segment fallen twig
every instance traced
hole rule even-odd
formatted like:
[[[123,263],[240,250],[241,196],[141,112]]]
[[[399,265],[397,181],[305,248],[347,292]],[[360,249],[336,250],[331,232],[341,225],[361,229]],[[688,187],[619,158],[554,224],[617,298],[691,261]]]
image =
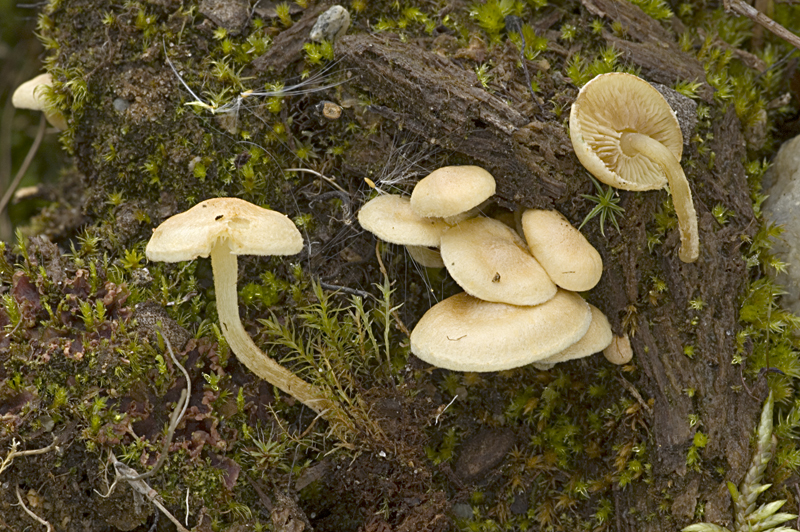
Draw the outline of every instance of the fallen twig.
[[[726,11],[731,12],[748,17],[752,20],[777,36],[783,39],[796,48],[800,49],[800,38],[772,19],[763,13],[741,0],[723,0],[723,4]]]
[[[16,439],[12,439],[11,449],[6,457],[0,464],[0,473],[1,473],[10,466],[14,458],[21,456],[26,456],[42,454],[46,453],[54,449],[57,445],[58,439],[56,438],[51,444],[46,447],[39,449],[20,451],[16,450],[19,444],[19,443]]]
[[[53,526],[47,521],[43,519],[31,511],[25,504],[20,492],[19,485],[15,485],[16,496],[18,500],[19,504],[22,508],[28,515],[39,523],[46,527],[48,532],[54,532]]]

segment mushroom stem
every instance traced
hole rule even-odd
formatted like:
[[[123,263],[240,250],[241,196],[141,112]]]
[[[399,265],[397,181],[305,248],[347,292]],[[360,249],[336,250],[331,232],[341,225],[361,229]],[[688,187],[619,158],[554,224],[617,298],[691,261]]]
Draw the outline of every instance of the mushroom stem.
[[[624,153],[630,157],[637,155],[642,155],[662,167],[668,180],[678,220],[681,240],[680,259],[684,262],[690,263],[696,261],[699,255],[699,241],[696,212],[693,205],[691,190],[679,162],[671,151],[658,141],[646,135],[632,132],[624,132],[620,139],[620,145]]]
[[[284,392],[294,397],[316,412],[326,416],[335,410],[334,404],[318,390],[273,360],[256,346],[245,330],[240,320],[238,307],[237,278],[238,273],[237,256],[231,252],[227,238],[214,245],[210,253],[215,285],[217,309],[223,335],[237,358],[255,374]]]

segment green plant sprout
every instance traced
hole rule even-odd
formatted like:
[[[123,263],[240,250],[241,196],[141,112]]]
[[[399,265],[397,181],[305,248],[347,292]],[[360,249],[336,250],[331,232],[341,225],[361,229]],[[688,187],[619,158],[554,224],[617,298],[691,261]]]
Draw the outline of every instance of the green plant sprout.
[[[773,395],[771,391],[763,408],[758,428],[756,450],[745,478],[738,489],[729,481],[728,485],[734,504],[735,519],[733,532],[797,532],[795,529],[779,525],[798,517],[788,513],[776,513],[785,504],[786,500],[775,501],[763,504],[756,509],[755,504],[758,496],[769,488],[772,484],[761,484],[766,468],[774,453],[778,440],[773,434],[773,414],[774,400]],[[732,532],[727,528],[710,523],[697,523],[684,528],[681,532]]]
[[[597,195],[591,195],[583,194],[580,196],[596,204],[594,208],[587,214],[578,229],[580,230],[588,221],[599,215],[600,217],[600,227],[601,233],[604,237],[604,225],[607,217],[619,233],[620,230],[615,215],[624,213],[625,209],[618,205],[621,198],[611,185],[605,191],[595,177],[590,177],[598,193]]]

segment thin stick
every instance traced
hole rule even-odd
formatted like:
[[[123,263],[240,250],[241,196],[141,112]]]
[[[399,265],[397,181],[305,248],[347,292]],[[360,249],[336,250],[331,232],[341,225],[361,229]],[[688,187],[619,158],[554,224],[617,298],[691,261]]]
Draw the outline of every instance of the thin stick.
[[[27,456],[47,453],[55,448],[58,440],[54,440],[51,444],[44,448],[17,452],[16,449],[19,444],[15,439],[12,439],[11,449],[9,453],[0,465],[0,473],[1,473],[10,466],[13,461],[13,459],[19,456]]]
[[[299,172],[310,173],[319,177],[324,180],[330,184],[335,188],[344,193],[349,195],[346,190],[345,190],[337,183],[333,179],[326,176],[316,171],[311,169],[297,168],[287,168],[289,169],[284,169],[284,173],[290,171]]]
[[[4,211],[13,194],[26,172],[30,164],[40,145],[44,135],[46,122],[44,113],[41,113],[40,121],[36,136],[20,168],[0,201],[0,214]]]
[[[15,486],[16,494],[19,504],[22,508],[28,515],[39,523],[47,528],[48,532],[54,532],[53,526],[47,521],[43,519],[31,511],[25,504],[22,498],[19,488],[18,484]]]
[[[174,432],[184,415],[187,409],[191,395],[191,382],[188,372],[180,363],[174,353],[171,344],[161,328],[157,328],[163,338],[173,362],[181,371],[185,376],[187,383],[186,389],[182,390],[181,395],[171,416],[167,434],[160,454],[155,465],[151,470],[131,478],[126,478],[129,482],[138,481],[153,476],[160,468],[163,464],[168,453],[174,434]]]
[[[772,19],[741,0],[723,0],[723,4],[726,11],[731,12],[748,17],[752,20],[777,36],[783,39],[796,48],[800,49],[800,38]]]

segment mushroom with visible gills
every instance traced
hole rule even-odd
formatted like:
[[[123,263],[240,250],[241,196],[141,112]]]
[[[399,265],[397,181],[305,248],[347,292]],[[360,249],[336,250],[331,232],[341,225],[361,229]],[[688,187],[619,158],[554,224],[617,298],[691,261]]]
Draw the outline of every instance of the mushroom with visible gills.
[[[259,377],[299,400],[314,411],[323,415],[334,410],[334,405],[324,394],[270,358],[256,346],[245,330],[240,320],[237,297],[237,255],[289,255],[299,253],[303,247],[303,239],[293,222],[283,214],[262,208],[237,198],[216,198],[204,201],[184,212],[171,217],[156,228],[146,248],[146,255],[149,260],[171,262],[187,261],[200,257],[211,257],[218,314],[223,335],[238,359]]]
[[[678,219],[681,239],[680,259],[684,262],[694,262],[699,257],[699,241],[696,214],[689,185],[680,163],[683,146],[683,139],[676,116],[662,95],[648,83],[634,75],[623,73],[610,73],[597,76],[582,87],[570,111],[570,135],[576,155],[587,170],[604,183],[618,188],[637,191],[659,189],[668,183]]]

